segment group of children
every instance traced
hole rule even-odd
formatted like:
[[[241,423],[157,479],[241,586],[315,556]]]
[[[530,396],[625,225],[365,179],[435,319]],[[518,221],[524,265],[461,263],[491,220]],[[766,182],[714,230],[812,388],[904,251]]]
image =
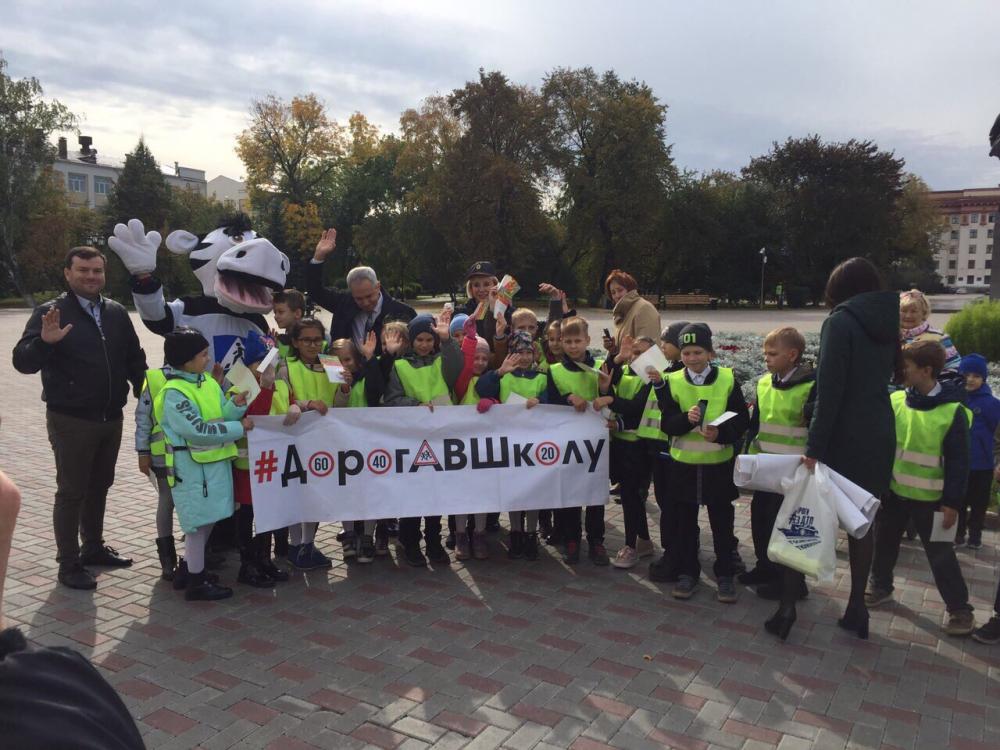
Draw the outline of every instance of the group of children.
[[[733,460],[739,451],[804,455],[814,391],[815,372],[803,358],[805,339],[793,328],[778,328],[764,339],[766,369],[749,408],[734,372],[715,363],[711,329],[704,323],[677,322],[665,328],[659,340],[624,337],[608,361],[593,357],[588,322],[565,308],[543,324],[525,307],[497,317],[490,342],[477,335],[477,322],[487,313],[483,306],[470,316],[420,314],[408,322],[386,322],[379,342],[371,332],[361,346],[348,338],[329,342],[322,322],[306,317],[303,295],[290,289],[275,298],[275,318],[286,331],[275,336],[282,356],[262,373],[256,369],[268,353],[269,340],[252,338],[243,360],[260,381],[260,394],[250,403],[207,373],[208,343],[196,330],[178,329],[165,338],[163,369],[150,370],[136,419],[140,469],[154,477],[158,486],[157,543],[163,574],[190,599],[221,599],[233,594],[205,569],[205,543],[213,523],[231,515],[235,499],[241,565],[237,580],[252,586],[271,586],[289,575],[272,560],[271,534],[255,535],[245,441],[255,415],[278,414],[290,425],[305,411],[347,407],[475,405],[481,413],[516,394],[530,409],[539,403],[610,412],[612,474],[619,480],[626,543],[611,560],[604,545],[604,505],[511,513],[508,557],[534,560],[539,556],[539,530],[550,544],[561,544],[564,563],[579,563],[584,530],[591,562],[628,569],[654,554],[645,505],[651,484],[660,510],[661,556],[649,563],[651,580],[674,583],[671,594],[681,600],[695,595],[701,581],[699,511],[704,505],[712,533],[717,599],[728,604],[737,600],[736,578],[766,598],[780,599],[781,569],[767,558],[766,547],[782,497],[756,492],[750,507],[756,567],[746,572],[738,555],[734,526]],[[975,354],[962,360],[963,379],[943,377],[945,352],[937,342],[920,341],[904,348],[905,388],[892,396],[898,446],[891,496],[883,499],[868,606],[877,606],[891,598],[892,574],[907,519],[913,517],[950,616],[945,630],[954,635],[970,634],[975,626],[953,544],[929,541],[934,510],[943,510],[947,526],[965,518],[967,476],[973,496],[966,527],[970,548],[981,544],[982,519],[993,478],[992,435],[1000,416],[1000,404],[985,385],[985,361]],[[398,542],[409,565],[448,564],[450,546],[459,560],[488,558],[487,514],[452,516],[445,544],[440,516],[398,519]],[[344,557],[364,564],[387,554],[397,519],[362,519],[344,526]],[[288,528],[287,560],[297,570],[328,568],[333,562],[315,547],[316,522]],[[659,346],[670,366],[642,377],[629,366],[653,346]],[[336,355],[345,369],[345,384],[331,384],[319,356],[324,351]],[[184,558],[179,561],[173,545],[172,510],[186,536]],[[1000,621],[996,617],[975,635],[1000,640]],[[970,474],[969,428],[976,440]]]

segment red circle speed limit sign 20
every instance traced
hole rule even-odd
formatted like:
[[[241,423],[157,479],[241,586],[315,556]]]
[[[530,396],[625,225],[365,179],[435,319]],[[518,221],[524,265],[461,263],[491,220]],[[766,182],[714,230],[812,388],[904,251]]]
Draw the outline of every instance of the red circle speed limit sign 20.
[[[560,450],[557,445],[549,441],[538,443],[535,450],[535,457],[539,464],[550,466],[558,462],[560,455]]]

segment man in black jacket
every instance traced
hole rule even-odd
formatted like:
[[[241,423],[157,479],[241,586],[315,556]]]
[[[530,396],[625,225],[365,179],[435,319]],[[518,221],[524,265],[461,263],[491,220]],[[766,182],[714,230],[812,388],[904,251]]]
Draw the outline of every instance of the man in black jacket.
[[[112,483],[122,435],[123,411],[130,383],[136,396],[140,392],[146,368],[145,356],[125,307],[100,295],[105,283],[106,256],[91,247],[75,247],[68,252],[64,272],[70,291],[36,308],[13,352],[13,365],[20,373],[31,374],[41,371],[48,437],[55,456],[57,488],[53,513],[54,530],[58,551],[59,581],[70,588],[94,589],[97,581],[84,566],[128,566],[133,562],[103,543],[103,525],[107,493]]]
[[[391,297],[381,286],[373,269],[364,265],[353,269],[347,275],[348,292],[339,292],[323,287],[323,270],[325,259],[335,250],[336,230],[332,228],[325,231],[317,245],[312,261],[308,264],[306,274],[307,290],[312,300],[334,314],[330,332],[333,340],[344,338],[352,339],[360,347],[369,331],[374,331],[377,337],[375,355],[382,356],[381,332],[385,322],[395,320],[409,322],[417,315],[413,308]]]

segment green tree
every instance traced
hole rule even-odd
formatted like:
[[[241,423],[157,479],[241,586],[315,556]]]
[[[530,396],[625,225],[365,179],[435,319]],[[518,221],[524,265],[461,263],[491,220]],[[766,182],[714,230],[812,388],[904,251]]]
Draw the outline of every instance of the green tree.
[[[598,76],[591,67],[576,69],[557,69],[546,76],[541,90],[552,114],[552,159],[559,177],[561,215],[566,227],[567,263],[572,267],[578,265],[587,281],[586,290],[593,301],[601,294],[604,277],[614,267],[638,269],[656,267],[655,257],[662,255],[661,234],[657,232],[668,185],[677,176],[665,137],[666,106],[660,103],[645,83],[621,80],[613,70]],[[639,279],[645,286],[654,283],[655,279],[648,277]]]
[[[931,200],[929,188],[923,180],[916,175],[908,173],[904,176],[902,189],[897,202],[897,211],[899,219],[899,229],[891,247],[892,258],[888,280],[893,288],[905,289],[914,287],[933,292],[940,291],[942,286],[937,270],[937,263],[934,256],[941,251],[942,218],[938,210]]]
[[[42,98],[43,90],[39,81],[33,77],[15,80],[7,74],[7,60],[0,54],[0,267],[4,279],[29,304],[34,306],[33,290],[22,274],[23,250],[34,207],[45,202],[53,194],[53,179],[47,167],[53,163],[56,153],[48,141],[53,132],[71,129],[76,126],[76,117],[58,101],[47,102]]]
[[[108,197],[108,201],[104,209],[106,234],[110,235],[117,223],[126,223],[133,218],[141,220],[148,231],[154,229],[162,232],[166,228],[167,218],[171,211],[172,199],[171,191],[157,162],[141,137],[134,150],[125,156],[125,163]]]
[[[790,254],[796,282],[806,286],[815,302],[820,299],[829,272],[840,261],[855,255],[867,257],[884,270],[889,269],[900,228],[899,200],[903,186],[903,161],[869,141],[850,140],[844,143],[826,143],[814,136],[774,144],[769,154],[755,158],[743,170],[743,177],[759,185],[771,195],[774,221],[781,227],[781,242]]]

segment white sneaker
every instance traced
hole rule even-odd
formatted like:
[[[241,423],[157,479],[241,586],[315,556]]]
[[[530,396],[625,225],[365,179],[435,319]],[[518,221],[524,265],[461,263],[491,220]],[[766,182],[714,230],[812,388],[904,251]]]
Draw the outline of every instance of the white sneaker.
[[[622,569],[629,569],[635,567],[638,563],[639,558],[636,550],[631,547],[626,545],[620,549],[611,563],[614,567]]]

